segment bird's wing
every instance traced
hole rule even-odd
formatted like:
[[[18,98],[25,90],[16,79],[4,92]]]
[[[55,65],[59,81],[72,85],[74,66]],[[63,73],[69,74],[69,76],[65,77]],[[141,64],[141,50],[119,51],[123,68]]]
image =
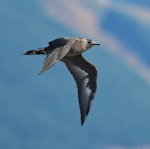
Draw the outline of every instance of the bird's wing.
[[[74,44],[75,40],[71,39],[73,40],[68,40],[68,42],[67,42],[63,45],[60,47],[59,46],[52,50],[48,51],[47,56],[45,60],[41,70],[39,74],[39,75],[41,74],[51,67],[58,61],[62,59],[69,51],[73,44]],[[49,48],[51,48],[50,46]]]
[[[72,57],[65,57],[63,60],[65,63],[67,67],[73,76],[77,84],[78,90],[79,103],[80,107],[81,119],[81,124],[82,126],[90,110],[91,104],[95,94],[97,86],[96,79],[97,81],[97,71],[95,67],[82,57],[81,53],[80,55]]]

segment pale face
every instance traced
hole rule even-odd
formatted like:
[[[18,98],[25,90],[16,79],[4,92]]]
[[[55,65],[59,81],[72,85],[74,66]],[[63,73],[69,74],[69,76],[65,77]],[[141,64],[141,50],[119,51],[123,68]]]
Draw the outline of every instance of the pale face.
[[[86,39],[87,47],[88,49],[95,45],[100,45],[100,44],[92,40],[88,39]]]

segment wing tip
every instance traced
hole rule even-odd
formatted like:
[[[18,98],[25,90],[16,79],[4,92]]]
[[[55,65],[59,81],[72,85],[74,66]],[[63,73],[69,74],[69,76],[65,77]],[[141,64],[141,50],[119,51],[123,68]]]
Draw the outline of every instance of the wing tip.
[[[83,116],[81,116],[81,125],[82,127],[86,119],[87,115]]]
[[[81,126],[83,126],[84,122],[81,121]]]

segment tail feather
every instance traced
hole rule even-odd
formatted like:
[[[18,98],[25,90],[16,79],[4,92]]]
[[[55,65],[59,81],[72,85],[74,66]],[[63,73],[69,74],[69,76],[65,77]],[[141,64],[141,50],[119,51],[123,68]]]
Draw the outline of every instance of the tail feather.
[[[45,49],[47,48],[43,47],[45,48],[41,48],[34,50],[27,51],[24,55],[38,55],[43,54],[41,55],[45,54],[43,55],[47,54],[46,50]]]

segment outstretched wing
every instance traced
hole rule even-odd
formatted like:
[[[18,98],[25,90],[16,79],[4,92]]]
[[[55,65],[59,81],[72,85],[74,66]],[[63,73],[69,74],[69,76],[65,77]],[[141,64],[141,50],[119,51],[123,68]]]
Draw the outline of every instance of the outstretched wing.
[[[81,118],[81,124],[82,126],[90,110],[91,104],[95,94],[97,86],[96,79],[97,81],[97,71],[95,67],[82,57],[81,53],[80,55],[72,57],[65,57],[63,60],[65,63],[67,67],[73,76],[77,84],[78,90],[78,95],[80,108]]]
[[[51,45],[47,48],[47,56],[45,60],[41,70],[39,74],[39,75],[41,74],[51,67],[58,61],[60,60],[67,54],[74,43],[76,41],[73,39],[71,39],[69,40],[60,46],[59,41],[58,43],[58,48],[57,45],[56,41],[55,43],[55,48],[53,47],[51,47]],[[49,47],[50,50],[48,50]],[[54,50],[51,50],[52,49]]]

